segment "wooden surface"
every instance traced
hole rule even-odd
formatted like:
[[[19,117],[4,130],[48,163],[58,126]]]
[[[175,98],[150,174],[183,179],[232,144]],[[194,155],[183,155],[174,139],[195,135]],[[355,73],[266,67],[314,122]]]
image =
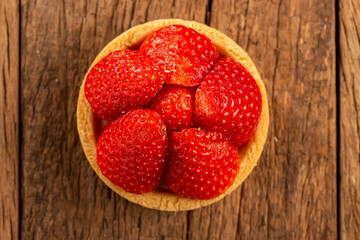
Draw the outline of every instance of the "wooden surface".
[[[360,43],[360,0],[315,0],[297,1],[203,0],[199,1],[129,0],[55,0],[0,1],[0,136],[1,140],[0,157],[0,239],[236,239],[357,239],[360,233]],[[127,201],[113,193],[98,179],[86,160],[81,148],[77,133],[75,112],[79,86],[88,67],[99,51],[112,39],[132,26],[158,18],[182,18],[205,23],[220,30],[240,44],[251,56],[264,80],[269,96],[271,124],[265,150],[257,166],[242,186],[223,200],[208,207],[188,212],[168,213],[143,208]]]
[[[7,1],[0,1],[0,190],[0,239],[17,239],[19,235],[19,6],[17,1],[13,0]]]
[[[348,0],[340,1],[339,21],[339,41],[340,45],[339,58],[339,78],[340,82],[339,89],[340,120],[339,118],[340,134],[340,157],[339,161],[340,183],[340,199],[340,235],[341,239],[358,239],[360,235],[360,1]]]

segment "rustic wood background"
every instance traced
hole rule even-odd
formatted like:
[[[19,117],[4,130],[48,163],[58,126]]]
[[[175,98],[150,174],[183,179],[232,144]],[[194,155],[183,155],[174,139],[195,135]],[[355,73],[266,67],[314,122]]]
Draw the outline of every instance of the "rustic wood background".
[[[108,0],[0,0],[0,239],[236,239],[359,239],[360,233],[360,19],[360,0],[256,0],[203,0],[199,1],[185,0]],[[205,23],[223,32],[239,43],[251,56],[263,77],[269,95],[271,125],[265,149],[258,165],[244,184],[231,195],[216,204],[195,211],[170,213],[146,209],[131,203],[113,193],[98,179],[85,158],[77,135],[75,110],[79,86],[88,67],[99,51],[113,38],[134,25],[158,18],[182,18]]]

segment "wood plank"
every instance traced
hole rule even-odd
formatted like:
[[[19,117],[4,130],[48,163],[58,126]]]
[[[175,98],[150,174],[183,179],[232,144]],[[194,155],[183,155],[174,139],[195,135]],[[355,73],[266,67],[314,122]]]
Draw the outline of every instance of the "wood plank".
[[[25,239],[152,239],[185,239],[187,234],[187,212],[169,213],[146,209],[130,203],[112,192],[99,180],[84,157],[77,134],[75,113],[79,87],[87,69],[98,52],[112,39],[130,27],[157,18],[179,17],[204,22],[206,15],[206,1],[195,2],[190,0],[186,1],[133,1],[129,0],[123,1],[71,0],[56,1],[44,0],[23,0],[21,6],[22,10],[21,29],[22,56],[21,77],[21,94],[22,134],[23,146],[21,150],[22,185],[22,214],[21,237]]]
[[[359,238],[360,232],[360,0],[341,0],[339,3],[339,40],[340,54],[339,58],[340,102],[340,233],[341,239],[355,239]]]
[[[0,185],[0,239],[18,239],[19,231],[19,6],[18,1],[10,0],[8,1],[0,1],[0,94]]]
[[[334,0],[296,1],[253,1],[247,0],[235,1],[213,0],[211,11],[211,25],[227,34],[245,48],[256,64],[266,84],[271,108],[270,116],[271,124],[267,143],[263,155],[254,171],[240,188],[224,200],[209,207],[194,211],[190,215],[189,229],[190,239],[337,239],[336,170],[336,118],[335,37],[335,21]]]

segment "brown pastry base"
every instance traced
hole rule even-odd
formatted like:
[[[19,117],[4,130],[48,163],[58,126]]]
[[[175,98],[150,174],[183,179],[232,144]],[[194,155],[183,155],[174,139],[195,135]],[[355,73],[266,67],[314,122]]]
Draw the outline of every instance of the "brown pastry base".
[[[99,54],[91,65],[90,69],[101,59],[111,52],[118,50],[128,49],[134,46],[138,46],[145,38],[153,32],[166,26],[176,24],[187,26],[205,35],[210,38],[219,51],[221,55],[230,57],[241,63],[252,75],[259,85],[262,96],[262,110],[259,123],[256,132],[249,142],[239,148],[240,162],[240,171],[234,182],[226,192],[215,198],[207,200],[201,200],[187,199],[168,192],[155,190],[145,194],[139,195],[128,193],[102,175],[96,160],[96,141],[94,121],[94,114],[84,95],[84,86],[86,75],[84,79],[80,90],[77,109],[77,126],[82,146],[86,156],[90,164],[101,180],[116,193],[134,203],[150,208],[167,211],[175,211],[190,210],[211,204],[220,200],[233,191],[245,180],[255,166],[262,152],[267,136],[269,121],[269,113],[267,96],[264,84],[255,66],[244,50],[228,37],[215,29],[193,21],[187,21],[175,19],[167,19],[163,20],[157,20],[133,27],[120,35],[110,42]]]

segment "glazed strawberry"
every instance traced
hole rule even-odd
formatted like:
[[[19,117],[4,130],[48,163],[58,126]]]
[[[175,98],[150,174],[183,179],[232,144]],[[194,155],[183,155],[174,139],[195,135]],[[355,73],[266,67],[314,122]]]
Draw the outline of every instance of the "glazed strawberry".
[[[228,57],[224,57],[217,63],[212,71],[206,76],[197,90],[195,99],[196,105],[194,117],[197,124],[208,131],[213,131],[221,133],[235,146],[240,146],[247,142],[254,133],[259,120],[262,106],[262,99],[259,87],[255,80],[247,70],[241,65]]]
[[[181,86],[171,85],[165,85],[162,89],[151,102],[149,108],[154,110],[158,112],[161,116],[166,125],[168,133],[171,133],[175,131],[179,131],[183,129],[193,127],[193,114],[195,106],[195,88],[189,88]]]
[[[111,53],[101,60],[90,70],[85,83],[85,95],[93,110],[100,118],[107,120],[113,120],[128,111],[134,108],[139,108],[143,107],[150,102],[150,101],[162,87],[164,79],[164,75],[159,66],[155,66],[154,60],[141,52],[125,50],[123,51],[116,51]]]
[[[157,112],[147,109],[135,109],[127,113],[106,126],[99,138],[97,148],[97,163],[103,175],[109,179],[114,184],[119,186],[128,192],[138,194],[148,192],[156,188],[160,185],[164,173],[165,161],[167,146],[167,138],[165,125]]]
[[[187,198],[200,199],[208,199],[213,198],[225,192],[234,181],[239,170],[239,157],[237,148],[225,140],[220,134],[192,128],[173,133],[169,139],[170,160],[166,177],[165,182],[169,189],[176,194]]]
[[[166,73],[166,78],[165,83],[187,86],[195,86],[200,84],[201,80],[213,67],[220,56],[217,50],[212,43],[210,39],[190,28],[179,25],[172,25],[159,30],[150,35],[142,44],[139,50],[147,53],[156,58],[161,65],[164,65],[164,69]]]

